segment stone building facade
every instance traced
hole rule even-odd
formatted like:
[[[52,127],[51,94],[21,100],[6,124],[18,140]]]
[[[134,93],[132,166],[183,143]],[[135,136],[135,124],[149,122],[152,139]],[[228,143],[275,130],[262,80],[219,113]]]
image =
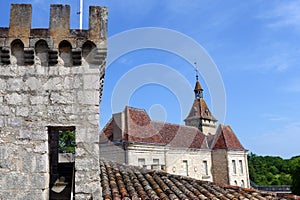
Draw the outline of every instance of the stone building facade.
[[[225,185],[234,185],[242,187],[250,187],[247,158],[247,152],[241,144],[230,126],[220,125],[216,129],[217,121],[209,109],[203,97],[203,91],[197,78],[195,89],[195,98],[190,112],[185,120],[186,124],[185,126],[175,124],[153,121],[149,117],[145,110],[129,107],[125,107],[124,111],[119,113],[114,114],[102,131],[100,135],[100,156],[106,160],[111,160],[137,166],[153,169],[163,170],[169,173],[187,176],[201,180],[214,182]]]
[[[89,10],[89,30],[70,30],[70,5],[51,5],[50,12],[50,26],[46,29],[31,29],[32,7],[28,4],[12,4],[10,12],[10,24],[8,28],[0,28],[0,199],[25,199],[38,200],[51,198],[52,188],[60,177],[58,159],[58,134],[64,130],[75,131],[76,142],[75,165],[71,181],[75,188],[72,193],[76,199],[100,199],[101,195],[99,163],[99,142],[98,138],[99,122],[99,103],[101,99],[105,68],[105,62],[107,51],[107,11],[105,7],[92,6]]]

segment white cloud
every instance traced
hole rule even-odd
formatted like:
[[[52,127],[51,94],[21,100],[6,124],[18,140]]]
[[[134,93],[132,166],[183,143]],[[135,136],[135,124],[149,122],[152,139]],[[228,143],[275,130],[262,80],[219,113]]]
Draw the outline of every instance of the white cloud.
[[[300,7],[300,1],[296,0],[297,1],[278,1],[275,5],[271,10],[267,11],[264,10],[264,13],[259,16],[259,18],[270,20],[268,24],[269,27],[276,27],[291,26],[300,29],[300,11],[299,13]]]
[[[281,115],[275,114],[271,114],[268,113],[260,115],[263,116],[261,117],[269,121],[277,121],[277,122],[281,121],[285,121],[289,120],[289,118]]]
[[[289,59],[287,54],[277,55],[279,54],[272,56],[266,59],[259,65],[258,64],[258,69],[262,71],[262,72],[271,71],[282,72],[288,69],[289,65]]]

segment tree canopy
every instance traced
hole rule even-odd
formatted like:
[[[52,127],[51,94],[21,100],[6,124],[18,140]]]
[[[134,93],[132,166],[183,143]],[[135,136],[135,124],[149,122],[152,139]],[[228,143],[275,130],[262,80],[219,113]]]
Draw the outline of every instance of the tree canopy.
[[[252,153],[251,152],[248,156],[249,174],[250,180],[254,182],[258,185],[291,185],[292,191],[295,194],[300,194],[300,156],[294,157],[290,159],[282,159],[281,157],[271,156],[258,156]]]
[[[75,153],[75,144],[76,146],[75,139],[75,131],[60,131],[59,134],[59,141],[58,145],[59,153]]]

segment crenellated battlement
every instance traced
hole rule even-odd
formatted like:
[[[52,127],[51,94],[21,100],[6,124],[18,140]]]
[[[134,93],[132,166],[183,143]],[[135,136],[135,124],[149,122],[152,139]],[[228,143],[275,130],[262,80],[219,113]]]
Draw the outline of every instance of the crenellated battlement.
[[[101,64],[101,60],[98,58],[106,57],[107,23],[107,7],[91,6],[89,9],[89,30],[84,30],[70,29],[70,6],[68,5],[55,4],[50,6],[50,12],[49,29],[31,29],[32,7],[30,4],[12,4],[10,11],[10,21],[9,28],[0,28],[0,65],[6,65],[13,64],[15,62],[19,65],[34,65],[37,57],[42,66],[53,66],[59,63],[59,57],[62,59],[65,66],[77,66],[82,64],[83,57],[88,63],[97,64]],[[93,52],[87,60],[86,56]],[[17,59],[11,59],[12,56]]]

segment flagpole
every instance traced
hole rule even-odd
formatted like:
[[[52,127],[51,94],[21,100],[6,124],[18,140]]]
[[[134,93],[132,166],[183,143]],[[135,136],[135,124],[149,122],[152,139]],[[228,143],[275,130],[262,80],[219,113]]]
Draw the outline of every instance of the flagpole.
[[[80,17],[80,30],[82,30],[82,26],[83,22],[82,24],[83,20],[83,0],[80,0],[80,9],[79,13]]]

